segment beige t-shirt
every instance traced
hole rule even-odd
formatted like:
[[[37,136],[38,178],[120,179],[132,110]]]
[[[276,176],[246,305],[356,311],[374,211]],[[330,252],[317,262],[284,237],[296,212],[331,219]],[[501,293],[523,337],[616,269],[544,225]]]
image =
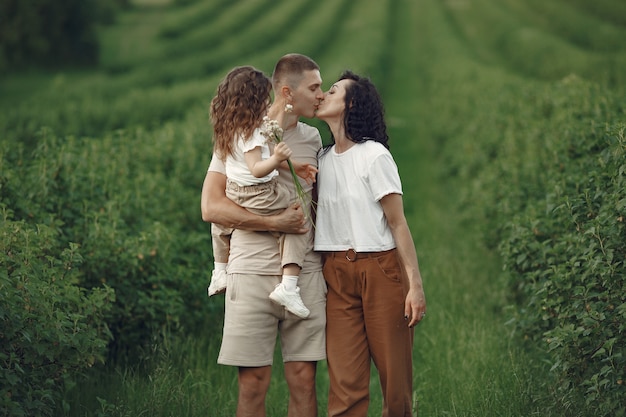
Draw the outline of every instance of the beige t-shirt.
[[[269,275],[282,275],[282,270],[278,242],[275,236],[268,232],[255,232],[236,229],[232,235],[228,269],[229,273]],[[288,144],[293,153],[291,159],[310,164],[317,167],[317,154],[322,145],[320,134],[317,129],[300,121],[295,128],[285,131],[283,138],[284,142]],[[313,243],[314,229],[310,225],[308,234],[310,238],[310,242],[304,262],[302,273],[308,273],[321,270],[322,266],[320,255],[313,251]],[[288,169],[280,168],[279,172],[278,181],[287,186],[291,193],[291,201],[296,202],[296,194],[291,173]],[[226,175],[223,162],[218,157],[213,157],[208,170]],[[303,188],[310,195],[313,187],[300,179]],[[310,213],[311,208],[307,206],[306,211]]]

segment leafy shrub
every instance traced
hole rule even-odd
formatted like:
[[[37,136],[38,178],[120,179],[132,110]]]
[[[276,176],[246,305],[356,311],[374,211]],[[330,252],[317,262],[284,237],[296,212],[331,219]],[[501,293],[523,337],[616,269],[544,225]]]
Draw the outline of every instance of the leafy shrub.
[[[528,218],[523,216],[511,223],[507,240],[502,245],[502,252],[521,306],[517,318],[518,325],[525,334],[545,342],[554,359],[553,369],[560,377],[559,390],[568,402],[573,402],[581,391],[587,403],[597,407],[598,415],[615,416],[626,415],[623,399],[626,394],[626,248],[626,140],[623,126],[603,132],[601,128],[564,138],[561,168],[552,173],[550,182],[545,185],[546,197]]]
[[[195,153],[195,135],[172,129],[154,135],[140,129],[130,132],[119,132],[97,139],[58,138],[53,132],[44,129],[39,134],[37,146],[30,156],[12,148],[6,152],[7,167],[1,198],[14,210],[16,218],[27,220],[33,224],[46,223],[50,217],[58,219],[59,241],[80,243],[83,259],[79,284],[86,288],[109,286],[116,291],[115,305],[105,316],[114,339],[110,347],[113,356],[122,352],[135,354],[154,343],[155,337],[182,325],[193,329],[206,311],[206,271],[200,270],[210,259],[210,236],[207,225],[201,222],[199,212],[199,192],[203,175],[194,175],[206,169],[204,157]],[[185,310],[191,305],[197,307],[189,314]]]
[[[624,139],[623,98],[602,86],[571,76],[553,84],[526,84],[520,88],[513,83],[495,93],[486,85],[483,90],[489,99],[477,101],[481,111],[472,118],[459,120],[447,128],[454,130],[444,148],[448,175],[456,175],[466,182],[460,200],[467,220],[484,224],[483,237],[490,247],[499,248],[510,288],[513,316],[511,322],[522,336],[541,344],[551,362],[555,382],[549,389],[559,400],[555,407],[568,409],[583,405],[600,416],[625,415],[624,402],[626,373],[626,281],[626,224],[626,143]],[[467,137],[480,137],[468,142]]]
[[[202,136],[193,134],[193,126],[186,126],[185,130],[167,129],[158,134],[151,134],[139,128],[131,132],[118,132],[99,139],[60,138],[44,128],[38,136],[37,145],[31,155],[17,147],[7,147],[4,156],[7,168],[3,175],[0,199],[15,213],[15,217],[33,225],[46,224],[50,218],[58,219],[58,239],[60,244],[79,243],[83,257],[79,285],[84,288],[111,287],[116,295],[114,304],[105,317],[113,338],[109,346],[109,357],[135,356],[144,352],[168,333],[183,326],[188,329],[197,328],[207,313],[206,291],[207,273],[203,268],[210,260],[210,236],[208,226],[201,222],[199,212],[199,191],[206,163],[202,153],[197,153],[194,140]]]
[[[114,300],[113,290],[105,286],[93,289],[85,289],[78,285],[81,278],[80,266],[83,259],[78,245],[71,243],[65,247],[59,244],[59,221],[52,221],[50,225],[30,225],[22,220],[14,220],[11,211],[1,203],[0,246],[0,368],[0,407],[7,416],[43,416],[52,415],[55,403],[60,399],[61,386],[66,383],[70,383],[75,376],[103,359],[110,336],[104,317]]]
[[[93,0],[89,1],[69,0],[62,2],[51,0],[33,0],[29,1],[3,0],[0,4],[0,72],[32,65],[65,65],[69,62],[81,64],[94,64],[98,59],[98,42],[96,34],[96,24],[104,22],[111,22],[118,8],[128,6],[128,0]]]

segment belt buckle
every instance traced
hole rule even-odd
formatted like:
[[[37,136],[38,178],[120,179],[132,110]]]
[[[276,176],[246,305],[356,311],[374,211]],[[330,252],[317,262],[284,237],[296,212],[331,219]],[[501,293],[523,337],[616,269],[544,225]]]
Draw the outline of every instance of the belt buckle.
[[[353,262],[357,260],[357,252],[353,249],[351,248],[346,251],[345,256],[348,261]]]

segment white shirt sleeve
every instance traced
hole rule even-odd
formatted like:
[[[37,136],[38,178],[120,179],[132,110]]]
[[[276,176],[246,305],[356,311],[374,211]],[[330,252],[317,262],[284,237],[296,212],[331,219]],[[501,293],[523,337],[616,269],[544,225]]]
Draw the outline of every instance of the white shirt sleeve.
[[[239,146],[243,153],[245,153],[250,151],[257,147],[261,147],[263,151],[266,148],[269,155],[269,150],[267,143],[267,139],[260,133],[259,129],[256,129],[251,137],[246,141],[239,139]]]
[[[402,189],[401,182],[396,163],[390,153],[382,153],[375,158],[369,167],[368,172],[368,182],[371,193],[375,200],[378,201],[387,195],[393,193],[402,194]]]
[[[226,172],[224,162],[214,153],[213,153],[208,170],[208,172],[215,172],[220,173],[226,176]]]

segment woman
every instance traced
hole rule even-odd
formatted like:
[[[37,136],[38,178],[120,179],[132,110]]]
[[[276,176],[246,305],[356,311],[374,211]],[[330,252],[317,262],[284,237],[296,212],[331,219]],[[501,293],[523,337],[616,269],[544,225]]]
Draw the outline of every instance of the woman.
[[[413,328],[425,316],[426,304],[415,248],[403,210],[401,183],[396,165],[388,149],[388,139],[380,96],[370,80],[348,71],[328,90],[315,116],[328,124],[332,133],[333,144],[322,151],[319,160],[317,215],[315,233],[315,249],[324,253],[324,276],[328,284],[327,307],[327,354],[330,379],[330,389],[328,402],[329,416],[366,416],[369,400],[370,363],[372,359],[379,372],[384,401],[382,416],[412,416],[412,352]]]

